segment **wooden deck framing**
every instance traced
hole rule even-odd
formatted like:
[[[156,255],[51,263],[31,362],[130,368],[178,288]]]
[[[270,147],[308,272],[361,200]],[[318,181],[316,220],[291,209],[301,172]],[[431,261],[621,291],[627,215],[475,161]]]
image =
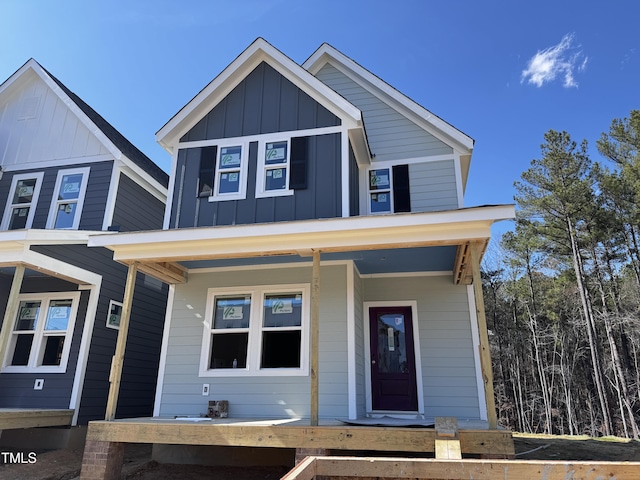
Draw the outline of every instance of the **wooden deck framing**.
[[[27,428],[53,426],[67,426],[71,424],[74,410],[60,409],[32,409],[10,408],[0,408],[0,430],[20,429]]]
[[[333,450],[395,451],[408,452],[435,453],[436,430],[431,428],[350,426],[337,421],[330,425],[311,426],[308,421],[293,421],[286,423],[275,421],[255,421],[236,419],[218,419],[199,422],[180,420],[143,418],[109,421],[94,421],[89,424],[87,440],[103,442],[233,446],[293,448],[317,448]],[[514,457],[514,449],[511,432],[503,430],[462,430],[457,431],[461,453],[466,454],[500,456],[504,458]]]

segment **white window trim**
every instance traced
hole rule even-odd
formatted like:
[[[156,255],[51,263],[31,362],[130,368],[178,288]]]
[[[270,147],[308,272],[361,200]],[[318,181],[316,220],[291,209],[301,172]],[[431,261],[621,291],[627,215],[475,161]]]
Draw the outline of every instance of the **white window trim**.
[[[394,212],[393,178],[393,166],[397,164],[392,165],[378,166],[372,166],[366,169],[366,197],[367,213],[370,215],[378,215],[393,214]],[[383,169],[388,169],[389,173],[389,193],[390,197],[389,200],[390,210],[383,212],[371,212],[371,194],[377,192],[377,190],[371,190],[370,181],[370,172],[373,170],[381,170]]]
[[[15,316],[11,321],[13,322],[11,330],[10,337],[3,363],[2,373],[64,373],[66,372],[74,331],[81,292],[77,291],[75,292],[63,292],[47,293],[21,294],[18,299],[20,301],[41,301],[41,313],[42,317],[38,319],[31,348],[28,365],[24,366],[14,366],[10,365],[11,358],[14,352],[15,341],[18,335],[15,332]],[[69,321],[67,327],[60,365],[56,366],[38,366],[37,362],[42,352],[46,319],[45,315],[48,309],[43,307],[47,306],[51,301],[72,299],[72,303]]]
[[[265,376],[309,376],[309,334],[310,312],[310,284],[283,284],[283,285],[210,288],[207,292],[207,300],[205,314],[205,321],[203,321],[203,338],[201,350],[199,377],[242,377]],[[302,292],[301,345],[300,368],[260,368],[262,337],[262,316],[264,296],[268,294]],[[216,297],[229,295],[251,295],[251,301],[246,368],[224,369],[208,369],[211,351],[212,325]]]
[[[214,172],[213,187],[213,194],[207,198],[209,202],[215,202],[233,200],[241,200],[246,199],[249,155],[249,142],[244,141],[230,141],[218,142],[214,145],[217,147]],[[220,172],[219,162],[222,149],[228,147],[241,146],[241,162],[239,170],[239,191],[230,193],[219,193],[220,182],[219,179]]]
[[[66,200],[58,200],[57,197],[62,181],[64,175],[83,174],[82,182],[76,203],[75,215],[73,225],[66,229],[71,230],[77,230],[80,222],[90,171],[90,167],[83,167],[83,168],[60,170],[58,173],[56,183],[53,192],[47,224],[47,229],[54,229],[55,221],[59,203],[70,203]]]
[[[111,310],[114,305],[121,307],[121,309],[123,308],[123,304],[121,302],[113,301],[115,300],[110,300],[108,309],[107,314],[106,323],[106,327],[112,329],[119,330],[119,325],[113,325],[109,323],[109,319],[111,314]]]
[[[17,183],[20,180],[36,178],[36,185],[32,196],[32,200],[29,206],[29,212],[25,228],[31,228],[43,180],[44,172],[38,172],[36,173],[26,173],[14,175],[12,181],[10,189],[7,197],[7,201],[3,218],[0,228],[2,230],[8,230],[13,208],[22,206],[23,209],[26,204],[15,204],[11,203]]]
[[[288,135],[282,135],[281,133],[262,137],[258,142],[258,153],[256,179],[255,198],[263,198],[281,196],[288,196],[294,194],[294,190],[290,189],[291,159],[291,144],[292,136]],[[286,168],[286,178],[285,182],[286,188],[278,190],[266,190],[266,170],[277,168],[278,164],[266,165],[266,145],[269,143],[287,142],[287,159],[285,164],[281,164]]]

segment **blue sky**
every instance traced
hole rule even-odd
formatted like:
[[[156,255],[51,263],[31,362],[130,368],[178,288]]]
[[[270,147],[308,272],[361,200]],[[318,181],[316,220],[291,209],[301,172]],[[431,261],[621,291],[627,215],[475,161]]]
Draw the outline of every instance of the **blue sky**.
[[[155,143],[155,133],[259,35],[300,64],[326,41],[435,114],[474,138],[476,142],[465,202],[467,206],[513,202],[513,184],[533,159],[539,157],[544,134],[548,129],[567,130],[576,141],[588,139],[594,161],[600,159],[594,144],[601,132],[607,131],[612,119],[626,117],[632,109],[640,108],[640,35],[637,31],[640,6],[635,0],[603,2],[585,1],[424,1],[328,0],[310,2],[299,0],[172,1],[0,0],[0,80],[6,79],[32,57],[74,91],[165,170],[170,169],[170,156]]]

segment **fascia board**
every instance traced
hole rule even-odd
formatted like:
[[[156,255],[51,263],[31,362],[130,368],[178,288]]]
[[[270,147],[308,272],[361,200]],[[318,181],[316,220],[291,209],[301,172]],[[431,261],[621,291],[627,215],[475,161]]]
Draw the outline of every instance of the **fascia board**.
[[[117,232],[90,231],[43,229],[25,229],[21,230],[13,230],[0,232],[0,249],[4,245],[21,245],[25,246],[36,245],[71,244],[86,244],[91,236],[103,235],[112,235]]]
[[[336,49],[325,43],[304,62],[302,67],[314,75],[326,64],[328,63],[387,103],[393,108],[419,125],[424,129],[446,143],[452,141],[456,143],[458,149],[465,153],[469,153],[473,150],[474,140],[394,88]]]
[[[313,249],[330,249],[339,250],[377,247],[390,244],[422,244],[430,242],[455,243],[465,240],[490,238],[490,227],[494,222],[516,217],[514,205],[489,206],[442,212],[374,216],[288,222],[265,225],[238,225],[226,227],[193,228],[146,232],[138,232],[89,237],[89,246],[105,247],[114,251],[114,260],[152,259],[169,258],[174,259],[225,255],[230,256],[259,255],[264,252],[291,253]]]
[[[303,69],[296,63],[260,37],[255,41],[203,89],[156,133],[156,140],[171,153],[174,145],[178,143],[179,138],[183,135],[224,98],[256,67],[264,60],[280,73],[341,119],[348,128],[352,128],[361,124],[362,115],[359,109]]]

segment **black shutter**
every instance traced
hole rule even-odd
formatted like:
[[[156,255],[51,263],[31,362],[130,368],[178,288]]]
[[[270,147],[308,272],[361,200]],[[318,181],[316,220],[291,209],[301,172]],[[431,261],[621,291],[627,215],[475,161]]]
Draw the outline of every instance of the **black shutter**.
[[[213,195],[215,172],[215,167],[217,155],[217,147],[215,146],[201,148],[200,164],[198,182],[198,197],[207,197]]]
[[[294,190],[307,189],[308,154],[308,137],[296,137],[291,139],[290,180],[289,188]]]
[[[411,212],[410,197],[409,176],[408,165],[397,165],[393,167],[393,185],[394,207],[394,213],[407,212]]]

